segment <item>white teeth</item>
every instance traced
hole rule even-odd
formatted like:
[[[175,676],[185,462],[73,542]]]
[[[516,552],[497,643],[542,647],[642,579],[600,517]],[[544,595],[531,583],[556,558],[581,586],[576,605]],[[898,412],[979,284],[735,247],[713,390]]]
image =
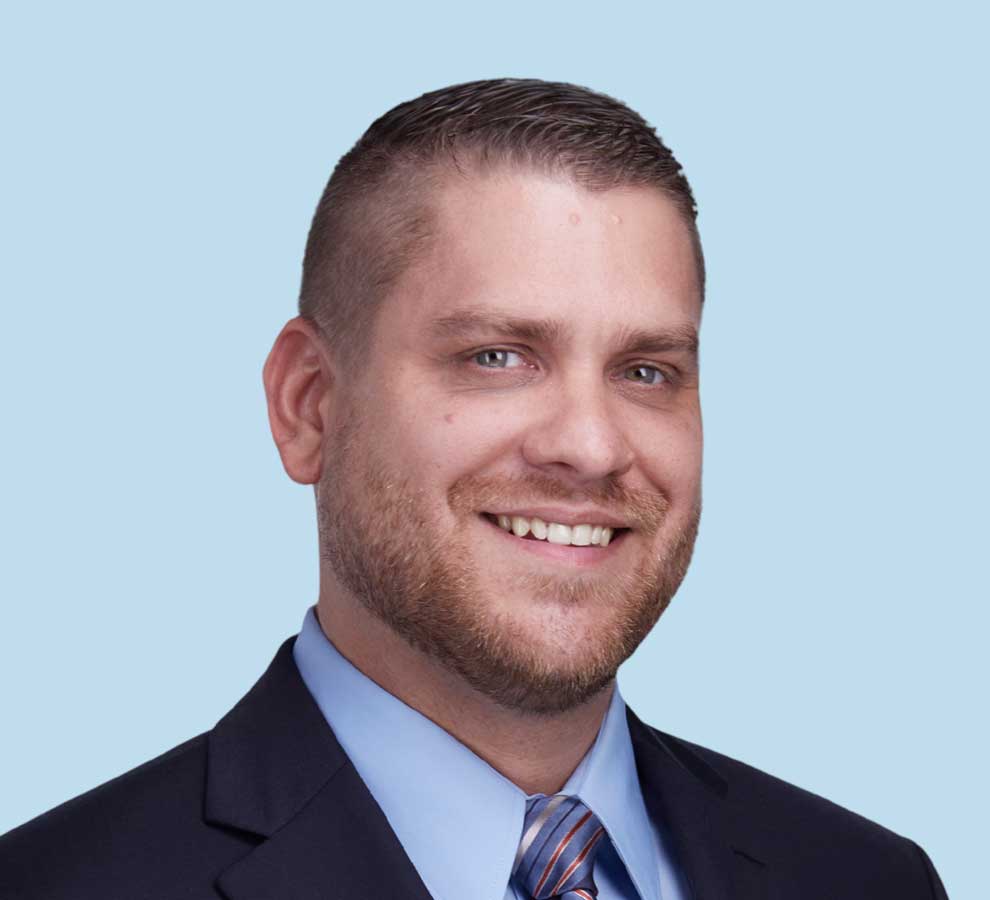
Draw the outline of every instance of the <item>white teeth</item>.
[[[607,547],[616,529],[600,525],[584,524],[570,526],[559,523],[547,522],[537,517],[531,519],[521,516],[512,516],[501,514],[496,517],[500,527],[522,538],[531,533],[535,539],[548,541],[555,544],[581,546],[597,545],[603,547]]]
[[[593,526],[585,524],[572,527],[572,544],[579,546],[585,546],[589,545]]]

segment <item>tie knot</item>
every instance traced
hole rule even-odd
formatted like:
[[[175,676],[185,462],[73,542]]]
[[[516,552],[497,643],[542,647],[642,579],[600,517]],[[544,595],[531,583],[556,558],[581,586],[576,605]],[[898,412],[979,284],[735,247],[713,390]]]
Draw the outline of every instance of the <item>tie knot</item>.
[[[569,900],[593,900],[597,895],[593,874],[593,865],[605,831],[599,819],[578,798],[559,795],[540,797],[528,802],[522,838],[516,858],[515,877],[535,900],[560,897]]]

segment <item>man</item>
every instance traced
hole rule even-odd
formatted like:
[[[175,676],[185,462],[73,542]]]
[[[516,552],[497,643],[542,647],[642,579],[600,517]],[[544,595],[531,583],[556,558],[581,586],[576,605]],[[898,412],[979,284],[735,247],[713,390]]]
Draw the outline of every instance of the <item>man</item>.
[[[458,85],[402,104],[377,121],[337,166],[316,212],[305,256],[299,316],[283,327],[264,368],[272,433],[289,477],[315,487],[321,552],[319,600],[252,690],[213,730],[13,831],[0,841],[0,895],[4,898],[396,898],[721,900],[945,897],[925,852],[909,840],[752,768],[648,727],[626,708],[615,685],[616,670],[654,626],[685,575],[699,522],[702,438],[696,353],[705,279],[691,191],[674,158],[642,118],[612,99],[570,85],[504,80]]]

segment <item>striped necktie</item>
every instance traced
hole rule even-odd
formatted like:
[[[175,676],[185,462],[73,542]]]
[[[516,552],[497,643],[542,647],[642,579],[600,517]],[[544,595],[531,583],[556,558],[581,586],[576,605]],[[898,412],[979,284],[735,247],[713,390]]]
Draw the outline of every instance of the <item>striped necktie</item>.
[[[594,862],[605,832],[600,820],[578,798],[559,795],[528,800],[523,833],[515,861],[514,876],[534,900],[557,898],[564,900],[593,900],[598,896],[593,875]]]

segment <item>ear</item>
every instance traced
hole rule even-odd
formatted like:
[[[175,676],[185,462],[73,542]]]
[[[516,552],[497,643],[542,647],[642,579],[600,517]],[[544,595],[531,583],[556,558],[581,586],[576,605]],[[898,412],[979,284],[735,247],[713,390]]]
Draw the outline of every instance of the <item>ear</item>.
[[[330,424],[331,403],[334,380],[326,347],[313,325],[301,317],[295,317],[287,322],[277,337],[263,367],[263,379],[272,434],[286,472],[295,481],[302,484],[313,484],[319,480],[322,469],[322,446]]]

